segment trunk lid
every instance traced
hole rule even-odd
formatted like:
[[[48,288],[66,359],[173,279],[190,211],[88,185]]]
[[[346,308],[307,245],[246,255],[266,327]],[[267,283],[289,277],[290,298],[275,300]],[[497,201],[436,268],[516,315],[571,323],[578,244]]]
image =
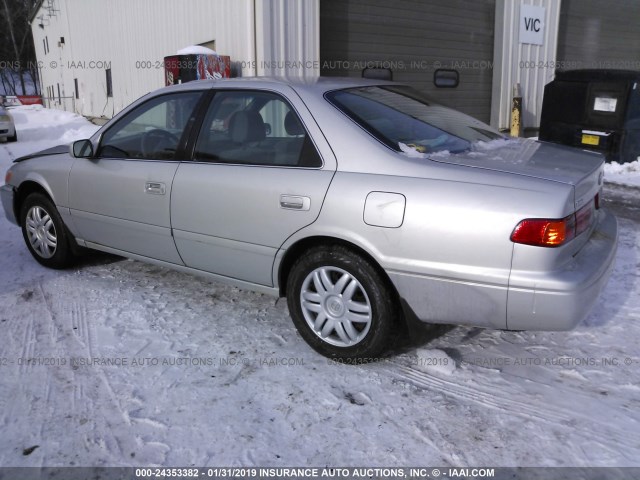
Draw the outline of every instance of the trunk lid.
[[[474,143],[471,150],[459,153],[439,152],[428,155],[429,159],[439,162],[466,166],[527,176],[568,184],[574,186],[576,210],[592,199],[599,191],[603,182],[604,158],[601,154],[569,147],[527,139],[514,139]]]

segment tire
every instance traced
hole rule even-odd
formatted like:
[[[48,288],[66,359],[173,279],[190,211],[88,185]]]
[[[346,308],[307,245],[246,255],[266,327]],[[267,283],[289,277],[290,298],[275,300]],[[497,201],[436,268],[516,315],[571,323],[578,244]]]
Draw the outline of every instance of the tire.
[[[17,142],[17,132],[14,132],[14,135],[10,137],[7,138],[7,142]]]
[[[294,263],[287,281],[287,298],[290,314],[297,329],[306,342],[319,353],[329,358],[365,362],[377,359],[388,347],[399,312],[394,293],[383,275],[367,260],[360,255],[342,246],[327,246],[309,250]]]
[[[55,206],[48,197],[40,193],[32,193],[25,200],[21,208],[20,215],[23,237],[28,248],[34,259],[44,266],[56,269],[62,269],[72,265],[73,255],[71,250],[69,234]]]

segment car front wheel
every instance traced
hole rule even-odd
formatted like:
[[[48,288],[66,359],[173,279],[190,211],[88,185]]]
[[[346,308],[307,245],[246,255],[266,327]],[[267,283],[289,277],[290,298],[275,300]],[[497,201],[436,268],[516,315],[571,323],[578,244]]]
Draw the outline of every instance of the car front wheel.
[[[388,345],[398,311],[394,295],[382,274],[364,257],[342,246],[327,246],[311,250],[295,262],[288,279],[287,289],[289,310],[296,327],[307,343],[320,353],[330,358],[370,360],[379,356]]]
[[[47,267],[60,269],[69,266],[73,258],[70,246],[68,233],[56,208],[49,198],[39,193],[33,193],[27,197],[21,208],[21,222],[23,235],[26,245],[33,256],[38,262]]]

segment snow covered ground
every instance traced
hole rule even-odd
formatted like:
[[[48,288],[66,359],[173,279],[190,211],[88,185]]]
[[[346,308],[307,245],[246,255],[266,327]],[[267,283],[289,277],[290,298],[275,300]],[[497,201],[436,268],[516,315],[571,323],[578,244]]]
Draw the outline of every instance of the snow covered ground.
[[[413,345],[401,348],[385,362],[359,366],[335,365],[311,351],[294,330],[285,302],[138,262],[99,254],[70,271],[52,271],[39,266],[29,255],[19,231],[0,213],[0,426],[0,466],[130,466],[134,465],[211,466],[418,466],[640,466],[640,230],[637,222],[621,218],[617,264],[609,285],[588,320],[571,333],[504,332],[462,327],[426,329]],[[4,171],[15,157],[49,146],[88,136],[97,128],[78,116],[32,107],[13,110],[20,142],[0,145],[0,169]]]
[[[636,161],[624,164],[618,164],[616,161],[605,165],[605,181],[618,184],[640,187],[640,160],[636,160]]]

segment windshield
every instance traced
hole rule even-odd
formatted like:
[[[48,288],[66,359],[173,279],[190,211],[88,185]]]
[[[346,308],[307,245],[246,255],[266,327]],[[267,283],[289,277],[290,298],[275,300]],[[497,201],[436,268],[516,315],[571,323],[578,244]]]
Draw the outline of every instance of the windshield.
[[[435,103],[410,87],[402,86],[373,86],[334,91],[327,94],[327,99],[362,127],[386,145],[397,151],[427,153],[446,151],[457,153],[470,149],[473,142],[488,141],[504,138],[500,133],[489,126],[469,116]]]

